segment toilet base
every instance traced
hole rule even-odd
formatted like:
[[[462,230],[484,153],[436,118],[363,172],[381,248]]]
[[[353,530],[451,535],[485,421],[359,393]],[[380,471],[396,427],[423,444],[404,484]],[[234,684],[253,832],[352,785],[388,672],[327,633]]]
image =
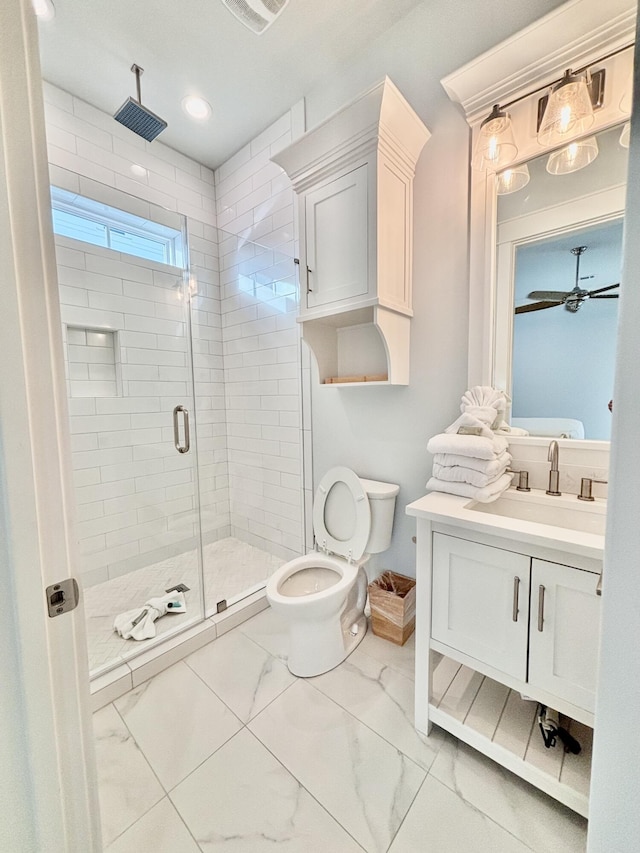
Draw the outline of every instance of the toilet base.
[[[295,624],[289,625],[289,647],[290,653],[286,662],[289,670],[294,676],[307,678],[320,675],[333,669],[342,663],[355,649],[364,638],[368,627],[366,616],[363,614],[348,626],[336,625],[340,630],[335,632],[332,637],[328,637],[326,621],[322,621],[318,626],[318,631],[314,630],[314,626],[307,623],[298,630]]]

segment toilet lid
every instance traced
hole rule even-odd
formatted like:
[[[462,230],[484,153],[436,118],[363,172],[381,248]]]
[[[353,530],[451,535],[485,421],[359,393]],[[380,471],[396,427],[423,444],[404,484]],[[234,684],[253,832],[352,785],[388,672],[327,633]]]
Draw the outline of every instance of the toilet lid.
[[[368,497],[362,482],[353,471],[345,467],[336,467],[327,472],[321,480],[316,493],[313,508],[313,526],[317,544],[322,549],[347,559],[358,560],[364,553],[370,535],[371,523],[371,514]]]

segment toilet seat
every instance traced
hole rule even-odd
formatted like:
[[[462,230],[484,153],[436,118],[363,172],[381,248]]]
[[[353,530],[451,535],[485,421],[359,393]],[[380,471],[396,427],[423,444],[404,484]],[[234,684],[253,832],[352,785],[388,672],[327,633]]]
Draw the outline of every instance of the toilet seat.
[[[298,609],[308,607],[316,607],[316,602],[327,601],[340,597],[353,583],[359,567],[355,564],[350,564],[340,557],[314,552],[292,559],[269,577],[266,588],[267,596],[271,603],[283,603],[288,606],[294,604]],[[282,585],[293,575],[300,571],[312,568],[325,568],[335,572],[337,577],[335,582],[323,590],[296,597],[281,593]]]
[[[361,480],[351,469],[342,466],[334,468],[325,474],[319,484],[315,497],[313,508],[313,527],[317,545],[325,552],[337,555],[349,561],[357,561],[363,556],[371,531],[371,512],[367,494]],[[327,527],[326,514],[327,501],[333,487],[341,483],[347,487],[352,496],[355,518],[353,532],[347,539],[337,539]]]

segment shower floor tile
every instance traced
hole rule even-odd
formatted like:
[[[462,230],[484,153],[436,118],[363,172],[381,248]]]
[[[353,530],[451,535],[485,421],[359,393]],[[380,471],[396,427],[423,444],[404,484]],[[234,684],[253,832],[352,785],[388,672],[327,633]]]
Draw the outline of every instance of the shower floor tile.
[[[190,551],[85,589],[84,597],[89,663],[89,669],[93,672],[149,647],[155,640],[140,641],[124,640],[113,631],[113,620],[117,614],[140,606],[151,597],[163,595],[166,588],[181,582],[191,588],[187,596],[187,613],[170,614],[157,621],[157,634],[161,635],[199,620],[200,598],[196,551]],[[204,546],[203,550],[205,605],[207,611],[213,610],[220,599],[230,600],[264,581],[283,563],[281,559],[233,537],[228,537]]]
[[[284,624],[268,609],[97,713],[98,759],[103,825],[108,828],[105,853],[144,853],[148,851],[256,853],[280,848],[295,853],[479,853],[584,852],[586,841],[586,821],[527,783],[435,727],[431,737],[423,740],[413,729],[411,682],[402,672],[410,669],[414,649],[404,646],[387,653],[373,641],[330,673],[308,680],[282,673],[287,636]],[[188,713],[189,761],[181,737],[170,737],[167,728]],[[133,774],[116,772],[135,745],[139,751],[139,766]],[[171,834],[173,847],[151,831],[157,815]],[[140,792],[142,774],[154,771],[158,779],[142,799]],[[223,731],[213,731],[222,717],[234,723]],[[180,772],[171,768],[172,756],[184,765]],[[120,789],[115,795],[112,782],[117,775]],[[172,772],[158,772],[163,764]]]

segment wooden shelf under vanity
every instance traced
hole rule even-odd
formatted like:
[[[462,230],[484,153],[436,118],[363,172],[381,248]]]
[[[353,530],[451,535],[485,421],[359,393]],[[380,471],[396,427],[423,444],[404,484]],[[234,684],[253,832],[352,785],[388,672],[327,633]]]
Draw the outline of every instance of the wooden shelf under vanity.
[[[561,743],[550,749],[545,749],[537,721],[538,702],[524,700],[520,693],[452,659],[432,652],[434,668],[432,672],[432,700],[429,706],[429,719],[434,723],[587,818],[593,732],[591,728],[561,715],[560,722],[581,745],[580,754],[565,753]]]

